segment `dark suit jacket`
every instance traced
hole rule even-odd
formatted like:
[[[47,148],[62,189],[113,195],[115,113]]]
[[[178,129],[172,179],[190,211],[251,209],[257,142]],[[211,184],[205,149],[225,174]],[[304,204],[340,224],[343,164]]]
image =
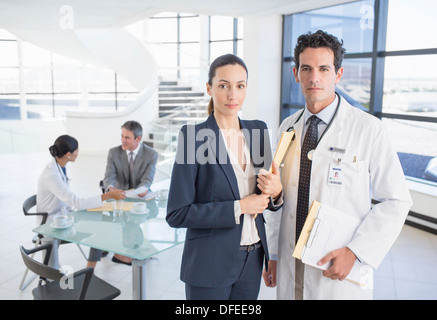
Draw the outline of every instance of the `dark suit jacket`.
[[[129,169],[128,158],[125,150],[122,150],[121,145],[110,149],[108,153],[106,170],[105,172],[104,185],[105,191],[110,185],[123,190],[129,190]],[[155,174],[155,167],[157,162],[158,156],[157,152],[145,144],[141,143],[140,149],[135,159],[134,166],[134,189],[143,186],[150,188]]]
[[[241,216],[240,224],[236,224],[234,213],[234,201],[240,199],[237,181],[215,118],[211,115],[206,122],[193,126],[184,126],[180,133],[177,154],[171,178],[166,219],[170,226],[178,228],[187,228],[186,238],[181,268],[181,280],[193,286],[208,287],[216,287],[225,284],[239,250],[244,215]],[[272,160],[269,137],[266,124],[261,121],[239,121],[250,150],[251,156],[256,172],[263,168],[268,170]],[[259,214],[256,219],[256,224],[267,262],[268,255],[263,214]]]

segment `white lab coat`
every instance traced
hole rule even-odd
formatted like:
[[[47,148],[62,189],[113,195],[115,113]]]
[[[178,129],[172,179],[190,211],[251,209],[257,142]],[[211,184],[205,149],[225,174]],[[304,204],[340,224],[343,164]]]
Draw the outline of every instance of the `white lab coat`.
[[[331,126],[319,142],[312,159],[312,167],[310,187],[310,203],[315,200],[360,218],[362,222],[348,247],[364,262],[376,270],[399,234],[412,203],[401,166],[397,154],[393,151],[380,120],[375,117],[349,105],[345,99],[341,98],[340,106]],[[278,255],[277,295],[278,299],[294,299],[294,283],[295,261],[292,255],[295,245],[296,210],[302,133],[304,124],[303,116],[296,122],[301,112],[298,112],[284,120],[279,129],[279,134],[293,125],[297,135],[283,163],[281,174],[283,189],[284,205],[279,212],[266,213],[269,253]],[[332,280],[323,276],[322,270],[305,265],[304,278],[304,299],[372,299],[373,289],[363,289],[349,281]],[[343,174],[343,186],[327,185],[328,177],[331,164],[337,164],[340,158]],[[331,147],[345,149],[345,153],[330,151]],[[371,198],[382,202],[371,207]]]
[[[54,214],[60,213],[62,207],[68,207],[80,210],[99,207],[102,206],[101,195],[85,198],[81,198],[75,195],[70,188],[67,177],[64,174],[54,158],[53,157],[44,169],[39,178],[37,188],[37,212],[48,212],[48,218],[46,223],[50,222]],[[39,219],[37,223],[41,223]]]

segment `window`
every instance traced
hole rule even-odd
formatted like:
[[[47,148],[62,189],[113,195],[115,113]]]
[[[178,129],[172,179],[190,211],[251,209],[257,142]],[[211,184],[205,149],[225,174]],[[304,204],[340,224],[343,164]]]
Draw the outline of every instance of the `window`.
[[[198,85],[203,87],[206,80],[203,78],[205,73],[201,70],[205,65],[210,63],[217,57],[223,54],[230,53],[242,55],[243,51],[242,49],[243,19],[239,18],[216,16],[207,17],[186,13],[161,13],[152,17],[147,20],[147,31],[145,37],[148,47],[156,59],[160,71],[160,75],[163,80],[177,80],[181,79]],[[204,46],[205,42],[208,46],[206,50]]]
[[[284,39],[283,54],[284,58],[283,67],[283,86],[281,116],[282,120],[293,113],[305,104],[303,96],[294,78],[292,71],[294,64],[294,50],[298,37],[302,34],[323,30],[336,36],[344,41],[346,50],[343,66],[345,70],[343,78],[337,87],[338,92],[354,105],[360,108],[369,110],[371,98],[371,80],[373,41],[374,18],[374,6],[373,1],[358,1],[353,3],[304,12],[284,17]]]
[[[243,19],[229,17],[215,16],[211,16],[210,19],[210,63],[216,58],[221,55],[229,53],[232,53],[236,55],[242,56],[243,52],[242,47]]]
[[[420,0],[413,2],[406,0],[376,0],[374,1],[359,1],[291,15],[284,17],[283,70],[281,120],[303,107],[305,102],[292,74],[294,46],[299,35],[311,31],[324,30],[344,40],[346,54],[343,62],[344,72],[343,78],[337,86],[337,91],[355,106],[365,110],[382,119],[385,127],[389,134],[394,146],[398,152],[406,174],[418,179],[428,179],[423,173],[424,167],[419,170],[406,164],[412,157],[426,161],[437,156],[437,69],[437,41],[430,31],[437,28],[437,21],[432,15],[437,9],[437,2],[430,0]]]

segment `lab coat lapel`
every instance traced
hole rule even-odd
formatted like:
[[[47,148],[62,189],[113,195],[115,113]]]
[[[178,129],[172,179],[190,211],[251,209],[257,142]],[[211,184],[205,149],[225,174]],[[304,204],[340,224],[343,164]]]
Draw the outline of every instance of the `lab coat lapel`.
[[[347,121],[347,113],[346,111],[347,107],[344,103],[345,99],[340,97],[341,101],[336,114],[335,114],[331,124],[329,128],[327,128],[325,133],[322,138],[319,142],[318,148],[322,148],[325,150],[328,148],[333,146],[331,144],[336,142],[340,136],[342,132],[342,128],[344,127],[344,121]],[[338,147],[343,147],[341,146],[335,146]]]
[[[226,149],[225,143],[221,134],[218,126],[212,113],[207,120],[206,123],[208,131],[207,134],[208,136],[207,143],[209,143],[209,150],[213,152],[215,156],[215,161],[222,169],[231,187],[231,189],[234,195],[235,199],[240,199],[240,197],[237,180]]]

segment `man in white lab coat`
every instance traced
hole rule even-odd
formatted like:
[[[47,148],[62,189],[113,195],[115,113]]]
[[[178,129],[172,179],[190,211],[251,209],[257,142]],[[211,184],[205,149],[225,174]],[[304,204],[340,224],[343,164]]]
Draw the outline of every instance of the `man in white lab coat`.
[[[280,133],[292,127],[296,130],[296,136],[284,161],[281,173],[284,205],[279,212],[268,213],[267,222],[267,231],[270,255],[276,256],[277,260],[270,260],[268,271],[263,274],[267,286],[273,287],[277,284],[277,299],[372,299],[373,293],[372,286],[364,288],[349,281],[343,281],[351,270],[356,260],[375,269],[379,266],[400,232],[412,203],[411,199],[397,154],[392,148],[380,120],[352,106],[335,92],[335,87],[342,77],[343,71],[341,64],[345,51],[337,38],[322,31],[300,35],[295,50],[296,65],[293,70],[296,81],[300,84],[306,103],[305,109],[297,112],[283,121],[279,129]],[[319,261],[320,265],[333,263],[326,271],[303,264],[292,256],[296,240],[296,214],[301,156],[301,146],[311,115],[317,115],[321,121],[317,126],[318,136],[318,145],[307,155],[311,162],[311,170],[308,206],[315,200],[348,214],[358,217],[362,221],[349,244],[330,253]],[[334,179],[334,169],[340,169],[340,175]],[[371,205],[372,198],[380,202],[375,205]]]

